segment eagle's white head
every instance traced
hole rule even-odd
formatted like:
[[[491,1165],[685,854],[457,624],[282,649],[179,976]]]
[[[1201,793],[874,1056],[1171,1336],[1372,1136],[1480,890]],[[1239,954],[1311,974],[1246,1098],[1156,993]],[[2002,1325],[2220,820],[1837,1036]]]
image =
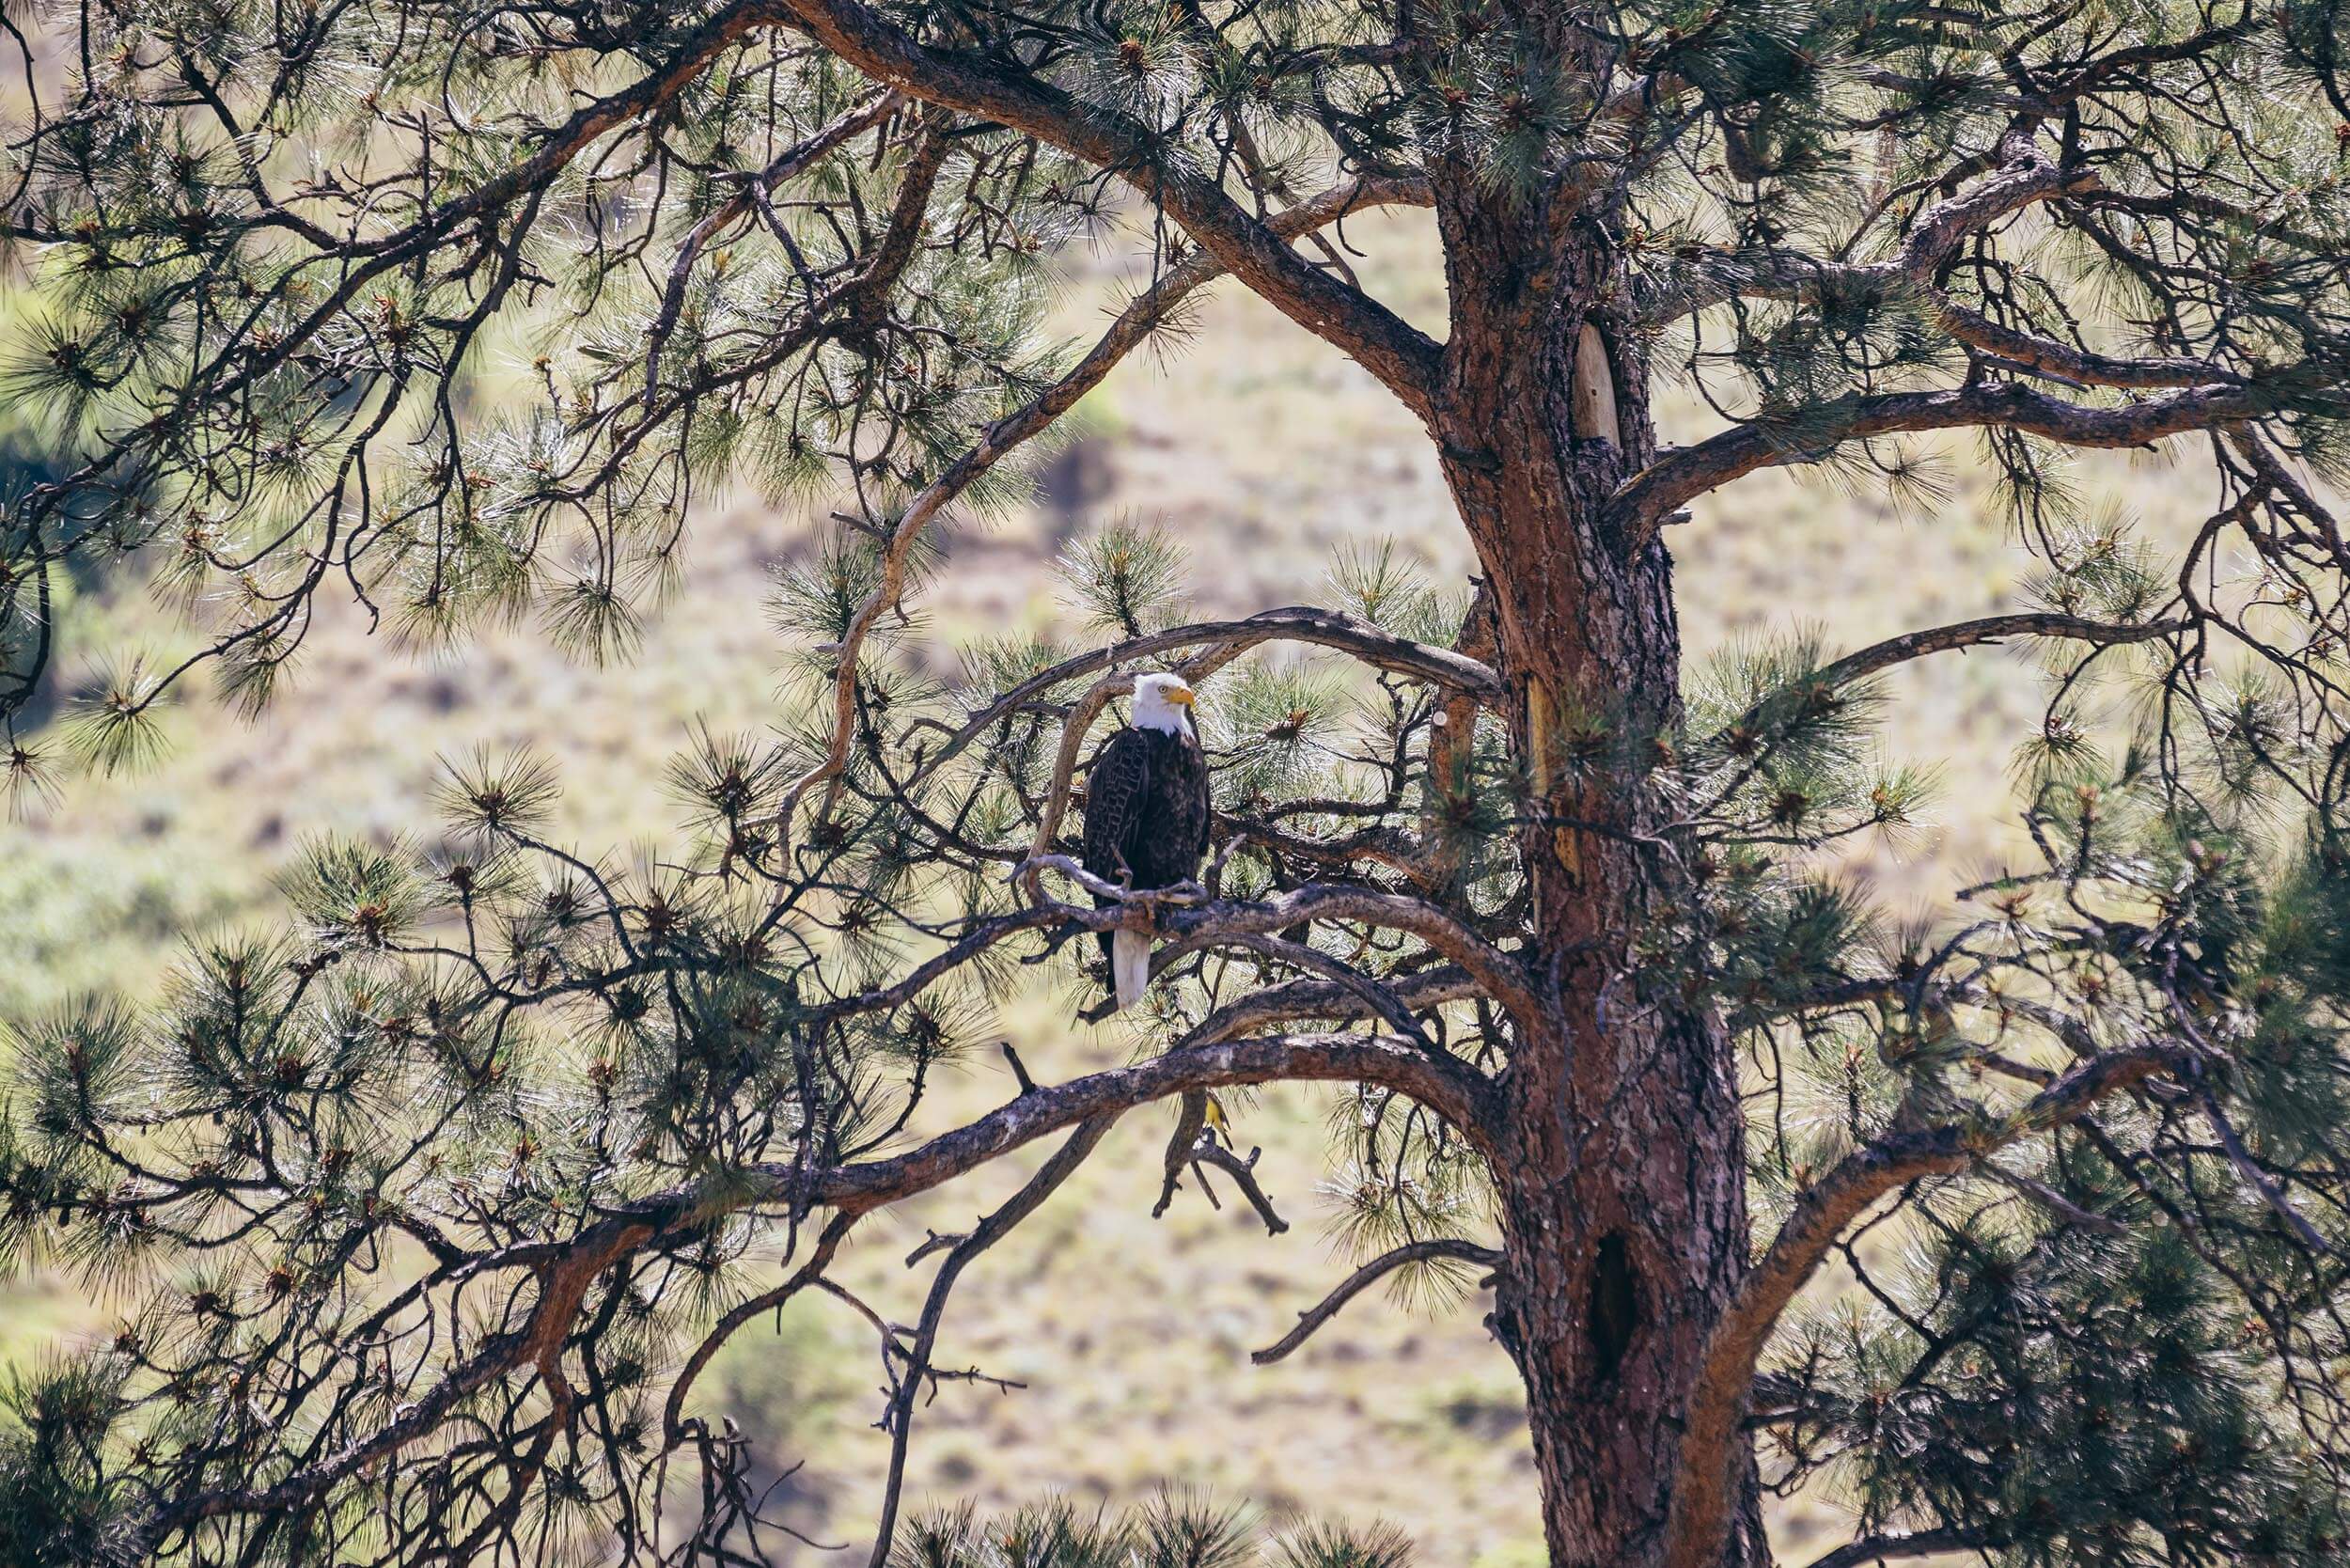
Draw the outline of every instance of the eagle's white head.
[[[1195,694],[1183,677],[1170,673],[1154,673],[1137,676],[1131,719],[1134,728],[1182,735],[1191,733],[1188,713],[1195,700]]]

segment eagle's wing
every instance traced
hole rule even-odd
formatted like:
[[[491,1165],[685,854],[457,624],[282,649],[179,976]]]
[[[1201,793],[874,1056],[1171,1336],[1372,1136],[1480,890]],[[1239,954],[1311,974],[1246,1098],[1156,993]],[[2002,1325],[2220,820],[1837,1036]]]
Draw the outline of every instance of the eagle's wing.
[[[1213,808],[1209,770],[1203,748],[1196,736],[1185,735],[1184,746],[1189,776],[1186,780],[1189,797],[1186,806],[1190,820],[1185,823],[1191,833],[1194,866],[1204,860],[1210,850]]]
[[[1150,745],[1142,732],[1123,726],[1097,749],[1090,770],[1084,823],[1083,864],[1092,874],[1116,883],[1129,872],[1128,855],[1137,822],[1144,809],[1150,780]]]

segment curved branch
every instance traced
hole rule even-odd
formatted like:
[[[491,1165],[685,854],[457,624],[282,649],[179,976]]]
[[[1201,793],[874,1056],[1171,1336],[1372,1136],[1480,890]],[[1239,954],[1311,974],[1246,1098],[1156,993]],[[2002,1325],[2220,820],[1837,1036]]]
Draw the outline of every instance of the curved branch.
[[[1923,276],[1968,235],[2038,202],[2096,186],[2098,177],[2091,170],[2051,162],[2036,145],[2030,128],[2011,131],[2000,142],[1998,169],[1969,190],[1954,195],[1920,214],[1903,243],[1897,265],[1911,275]]]
[[[1937,652],[1997,644],[2013,637],[2035,637],[2077,640],[2104,646],[2124,645],[2154,640],[2190,629],[2186,620],[2114,623],[2058,613],[2023,612],[1984,618],[1901,635],[1847,654],[1821,667],[1814,678],[1832,686],[1843,685],[1891,666]]]
[[[1662,1562],[1665,1568],[1704,1568],[1716,1560],[1737,1493],[1738,1434],[1759,1360],[1780,1317],[1848,1226],[1880,1199],[1922,1177],[1963,1173],[1975,1161],[2021,1137],[2076,1120],[2102,1099],[2189,1060],[2176,1046],[2158,1043],[2099,1055],[2068,1070],[1998,1128],[1969,1132],[1951,1125],[1893,1135],[1855,1152],[1804,1193],[1709,1335],[1690,1396]]]
[[[1108,1070],[1040,1090],[901,1155],[806,1173],[790,1165],[767,1164],[752,1168],[767,1184],[755,1200],[791,1200],[860,1213],[930,1189],[1041,1137],[1097,1116],[1114,1115],[1186,1091],[1290,1081],[1372,1083],[1402,1092],[1443,1116],[1480,1150],[1493,1147],[1489,1080],[1458,1059],[1438,1059],[1406,1042],[1380,1036],[1332,1033],[1260,1037],[1172,1050],[1124,1068]],[[691,1206],[694,1194],[679,1192],[643,1206],[660,1212]]]
[[[2127,389],[2183,389],[2226,381],[2231,375],[2222,368],[2196,359],[2164,355],[2132,356],[2107,355],[1997,322],[1979,312],[1937,293],[1929,296],[1929,314],[1934,322],[1961,342],[2051,380]]]
[[[1265,1025],[1308,1018],[1345,1019],[1368,1015],[1368,1003],[1355,989],[1330,980],[1301,979],[1255,992],[1230,1002],[1210,1014],[1178,1043],[1178,1047],[1214,1043]],[[1449,965],[1383,983],[1386,990],[1407,1009],[1418,1011],[1479,996],[1480,988],[1464,969]]]
[[[1871,1536],[1851,1542],[1815,1560],[1809,1568],[1856,1568],[1887,1560],[1981,1549],[1995,1544],[1979,1531],[1946,1528],[1898,1534]]]
[[[1503,696],[1500,679],[1488,664],[1452,650],[1413,641],[1356,618],[1315,606],[1296,605],[1264,610],[1240,619],[1192,623],[1145,635],[1068,658],[1019,682],[965,721],[929,763],[934,767],[959,754],[995,724],[1039,700],[1058,684],[1159,652],[1205,644],[1227,645],[1233,655],[1268,641],[1291,641],[1327,647],[1355,654],[1370,665],[1496,702]]]
[[[2051,164],[2034,144],[2030,131],[2024,128],[2004,137],[1994,172],[1970,188],[1953,194],[1919,215],[1892,258],[1872,266],[1829,262],[1804,253],[1775,252],[1754,259],[1737,258],[1732,272],[1719,274],[1676,291],[1642,315],[1653,326],[1741,295],[1773,298],[1810,298],[1830,279],[1845,287],[1881,289],[1905,281],[1926,290],[1936,268],[1966,236],[2040,201],[2095,188],[2097,177],[2088,170]],[[1965,165],[1951,178],[1964,176]]]
[[[1799,427],[1765,421],[1749,422],[1701,442],[1674,449],[1622,483],[1608,505],[1611,517],[1629,536],[1645,537],[1667,516],[1692,499],[1756,470],[1804,460],[1823,447],[1868,436],[1995,425],[2081,447],[2138,447],[2170,436],[2259,416],[2269,407],[2250,385],[2209,385],[2112,408],[2095,408],[2047,396],[2017,384],[1998,383],[1941,391],[1848,396],[1809,412]]]
[[[1217,902],[1172,911],[1161,917],[1160,929],[1175,938],[1155,956],[1158,968],[1185,953],[1231,936],[1270,936],[1310,919],[1351,921],[1400,931],[1417,938],[1466,972],[1496,1003],[1523,1020],[1543,1017],[1544,1007],[1519,962],[1439,906],[1407,895],[1346,885],[1309,884],[1275,898],[1247,903]]]
[[[560,1386],[557,1360],[590,1286],[607,1270],[643,1249],[709,1223],[714,1214],[784,1200],[837,1210],[824,1236],[830,1242],[861,1214],[946,1182],[1055,1132],[1084,1124],[1087,1131],[1063,1152],[1089,1149],[1119,1116],[1143,1104],[1191,1090],[1283,1081],[1347,1081],[1381,1084],[1421,1101],[1451,1121],[1477,1148],[1491,1149],[1490,1084],[1465,1063],[1436,1059],[1404,1042],[1351,1034],[1271,1037],[1172,1051],[1143,1062],[1026,1093],[999,1110],[897,1157],[809,1172],[789,1164],[756,1165],[717,1190],[701,1182],[634,1203],[556,1246],[518,1249],[502,1263],[529,1265],[540,1279],[538,1298],[520,1329],[485,1340],[464,1363],[379,1429],[321,1462],[263,1486],[208,1491],[158,1509],[141,1528],[149,1547],[205,1519],[293,1510],[383,1458],[428,1438],[464,1400],[509,1373],[534,1364],[552,1388]]]
[[[1667,299],[1643,317],[1652,325],[1737,297],[1810,303],[1829,292],[1856,296],[1900,291],[1915,302],[1930,322],[1958,341],[2011,366],[2060,383],[2141,390],[2187,388],[2230,381],[2233,374],[2224,367],[2198,359],[2167,355],[2124,356],[2105,354],[1996,321],[1932,286],[1932,261],[1916,270],[1897,260],[1871,265],[1835,263],[1804,254],[1776,252],[1757,257],[1723,255],[1720,273]]]
[[[1156,650],[1206,642],[1204,650],[1177,665],[1175,671],[1196,685],[1261,641],[1280,639],[1312,642],[1351,651],[1379,666],[1415,675],[1491,700],[1499,700],[1502,684],[1489,666],[1458,651],[1410,641],[1354,618],[1307,606],[1292,606],[1239,621],[1179,628],[1080,656],[1020,684],[958,732],[940,760],[961,748],[991,723],[1073,675]],[[1111,698],[1133,692],[1133,675],[1107,676],[1080,696],[1065,718],[1052,778],[1026,858],[1032,864],[1049,852],[1070,802],[1079,756],[1089,727]],[[1041,881],[1032,870],[1023,879],[1030,899],[1042,899]]]
[[[1249,945],[1309,918],[1351,920],[1411,933],[1453,960],[1452,964],[1390,986],[1375,981],[1406,1010],[1484,994],[1504,1006],[1536,1006],[1516,961],[1435,906],[1407,896],[1340,885],[1310,884],[1275,900],[1176,903],[1199,895],[1186,888],[1136,893],[1110,886],[1071,863],[1063,867],[1089,889],[1119,902],[1094,907],[1048,901],[976,921],[957,939],[889,984],[810,1007],[802,1025],[812,1029],[844,1017],[880,1012],[903,1005],[988,950],[1020,934],[1062,926],[1098,933],[1138,924],[1136,909],[1166,904],[1158,928],[1180,938],[1168,950],[1173,957],[1230,939]],[[1325,980],[1275,988],[1228,1005],[1185,1039],[1198,1044],[1285,1017],[1363,1017],[1361,986],[1352,981]]]
[[[1460,1239],[1441,1238],[1406,1243],[1360,1266],[1310,1310],[1300,1314],[1299,1324],[1275,1344],[1251,1353],[1251,1362],[1261,1366],[1272,1364],[1289,1356],[1331,1319],[1354,1297],[1396,1269],[1434,1259],[1450,1259],[1490,1267],[1501,1262],[1501,1252]]]
[[[1221,937],[1223,944],[1284,963],[1291,967],[1318,975],[1354,995],[1377,1018],[1429,1053],[1442,1055],[1442,1049],[1426,1034],[1406,1006],[1383,982],[1303,942],[1268,935]]]

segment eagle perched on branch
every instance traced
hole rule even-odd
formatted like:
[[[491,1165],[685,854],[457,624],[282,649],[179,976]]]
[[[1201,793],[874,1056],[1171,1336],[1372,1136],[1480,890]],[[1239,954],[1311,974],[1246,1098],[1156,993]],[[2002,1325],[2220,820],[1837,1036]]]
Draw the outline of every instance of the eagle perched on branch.
[[[1138,676],[1129,724],[1102,744],[1091,762],[1084,823],[1083,866],[1095,876],[1139,891],[1177,886],[1196,876],[1207,851],[1211,820],[1207,761],[1188,717],[1196,696],[1182,677],[1168,672]],[[1121,930],[1100,934],[1120,1010],[1137,1002],[1149,983],[1152,939],[1148,932]],[[1096,894],[1097,908],[1117,901]]]

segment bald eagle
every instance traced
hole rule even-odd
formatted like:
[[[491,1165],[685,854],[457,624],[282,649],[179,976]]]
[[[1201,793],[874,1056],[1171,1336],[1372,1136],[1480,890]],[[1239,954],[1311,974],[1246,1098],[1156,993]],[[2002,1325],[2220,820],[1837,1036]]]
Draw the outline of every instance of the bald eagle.
[[[1101,745],[1092,759],[1084,823],[1083,866],[1095,876],[1136,889],[1170,887],[1197,875],[1209,843],[1210,802],[1208,765],[1188,717],[1195,695],[1181,676],[1156,672],[1137,678],[1130,723]],[[1148,984],[1152,944],[1149,933],[1121,930],[1100,933],[1119,1009],[1134,1006]],[[1097,907],[1117,902],[1096,894]]]

